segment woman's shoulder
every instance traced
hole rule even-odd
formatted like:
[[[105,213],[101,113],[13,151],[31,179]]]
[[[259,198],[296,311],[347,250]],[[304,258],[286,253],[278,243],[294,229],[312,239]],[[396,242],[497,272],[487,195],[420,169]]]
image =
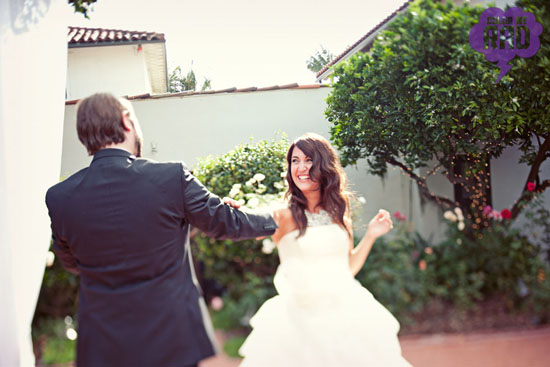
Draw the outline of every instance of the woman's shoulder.
[[[283,207],[276,209],[274,212],[274,216],[278,217],[280,221],[285,222],[291,219],[292,219],[292,212],[290,208],[288,207]]]

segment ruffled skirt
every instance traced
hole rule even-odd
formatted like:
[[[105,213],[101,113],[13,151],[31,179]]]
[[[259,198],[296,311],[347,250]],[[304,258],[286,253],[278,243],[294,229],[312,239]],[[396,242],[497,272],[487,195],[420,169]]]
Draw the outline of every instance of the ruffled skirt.
[[[379,303],[368,290],[363,287],[354,279],[327,290],[316,290],[311,292],[297,291],[284,293],[267,300],[250,321],[252,331],[240,349],[240,353],[244,358],[240,367],[407,367],[411,366],[402,356],[397,334],[399,330],[399,323],[388,310]]]

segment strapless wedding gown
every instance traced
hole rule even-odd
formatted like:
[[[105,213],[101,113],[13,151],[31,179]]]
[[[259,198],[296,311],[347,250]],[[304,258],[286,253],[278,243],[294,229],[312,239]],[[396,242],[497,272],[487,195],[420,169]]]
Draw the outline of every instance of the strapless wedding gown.
[[[252,331],[238,352],[244,357],[240,367],[405,367],[410,365],[402,356],[397,336],[399,324],[392,314],[375,299],[370,292],[354,279],[348,264],[349,239],[346,231],[336,224],[327,224],[308,228],[302,237],[297,238],[298,230],[293,231],[285,235],[278,244],[280,263],[273,281],[278,294],[264,303],[250,321]]]

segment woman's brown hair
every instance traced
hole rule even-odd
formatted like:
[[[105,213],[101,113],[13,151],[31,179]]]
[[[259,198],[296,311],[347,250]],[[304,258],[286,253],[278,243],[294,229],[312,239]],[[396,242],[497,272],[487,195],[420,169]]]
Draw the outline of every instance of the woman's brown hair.
[[[344,223],[344,217],[348,209],[349,204],[347,188],[347,180],[336,151],[324,137],[312,133],[308,133],[295,140],[290,146],[286,157],[288,166],[286,178],[289,186],[284,198],[289,199],[289,205],[293,218],[297,225],[299,230],[298,237],[304,235],[307,225],[307,219],[305,212],[307,205],[307,200],[303,193],[295,184],[292,178],[291,171],[291,162],[294,148],[297,147],[308,157],[312,159],[312,166],[309,171],[310,179],[319,184],[319,190],[321,190],[321,199],[318,205],[328,213],[334,222],[346,229],[351,238],[351,234]]]

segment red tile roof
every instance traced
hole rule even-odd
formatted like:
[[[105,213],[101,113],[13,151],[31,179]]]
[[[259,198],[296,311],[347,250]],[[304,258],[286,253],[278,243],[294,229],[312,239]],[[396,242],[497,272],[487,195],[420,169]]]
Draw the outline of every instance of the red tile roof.
[[[392,12],[392,13],[379,23],[366,34],[362,37],[356,42],[350,46],[342,53],[335,58],[320,70],[316,75],[318,79],[324,72],[337,63],[358,45],[381,28],[387,23],[395,17],[398,13],[406,8],[413,0],[407,0],[397,9]]]
[[[69,47],[88,46],[135,43],[160,42],[164,42],[165,38],[163,33],[149,32],[133,31],[110,29],[94,28],[72,27],[68,27],[68,43]]]
[[[195,95],[213,94],[232,93],[243,93],[267,91],[286,89],[313,89],[329,87],[330,86],[322,84],[300,85],[296,83],[279,86],[278,85],[261,88],[253,87],[236,89],[235,87],[218,90],[194,91],[186,91],[175,93],[151,94],[147,93],[133,96],[123,96],[129,100],[142,99],[155,99],[171,97],[179,97]],[[79,99],[69,100],[64,103],[67,105],[72,105],[78,103]]]

